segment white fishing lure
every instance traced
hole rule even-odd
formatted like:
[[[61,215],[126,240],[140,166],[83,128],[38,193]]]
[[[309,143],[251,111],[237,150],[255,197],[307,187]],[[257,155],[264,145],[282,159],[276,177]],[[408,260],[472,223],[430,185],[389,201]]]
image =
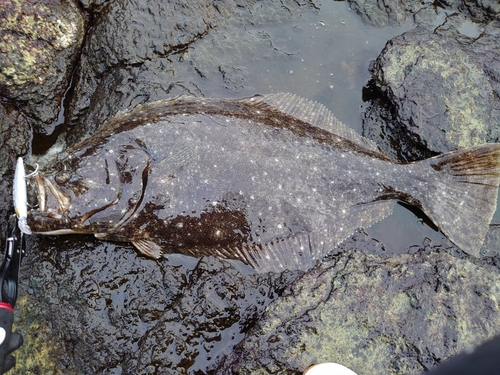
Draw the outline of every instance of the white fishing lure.
[[[20,156],[17,161],[14,177],[13,192],[13,198],[14,202],[15,212],[18,218],[18,224],[21,231],[26,234],[33,234],[27,222],[27,197],[26,178],[23,160]]]

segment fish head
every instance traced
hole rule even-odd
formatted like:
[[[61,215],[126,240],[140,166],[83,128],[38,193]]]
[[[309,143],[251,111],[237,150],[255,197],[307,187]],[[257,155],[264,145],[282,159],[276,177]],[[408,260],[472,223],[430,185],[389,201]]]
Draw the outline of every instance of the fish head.
[[[117,150],[103,147],[87,154],[83,149],[77,153],[69,153],[47,168],[47,172],[40,172],[34,178],[34,189],[30,197],[36,196],[38,207],[28,212],[28,224],[34,233],[54,235],[58,234],[81,233],[104,234],[113,232],[133,213],[140,202],[145,189],[145,180],[149,166],[149,157],[140,149],[122,147]]]

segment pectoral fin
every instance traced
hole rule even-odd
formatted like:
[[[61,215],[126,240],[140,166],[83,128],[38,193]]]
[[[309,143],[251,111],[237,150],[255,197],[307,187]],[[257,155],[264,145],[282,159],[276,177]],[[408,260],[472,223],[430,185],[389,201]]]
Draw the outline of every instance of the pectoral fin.
[[[162,251],[161,247],[155,243],[151,241],[140,239],[132,241],[132,244],[143,254],[149,257],[157,259],[161,257]]]
[[[130,242],[143,254],[148,257],[156,259],[160,258],[162,254],[162,248],[158,245],[155,242],[143,239],[131,240],[125,237],[112,233],[97,233],[93,235],[98,239],[103,240],[125,242]]]

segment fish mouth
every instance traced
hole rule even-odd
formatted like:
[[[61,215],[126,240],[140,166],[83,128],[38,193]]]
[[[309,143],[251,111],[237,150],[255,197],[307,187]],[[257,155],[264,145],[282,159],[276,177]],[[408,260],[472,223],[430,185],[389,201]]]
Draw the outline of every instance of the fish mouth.
[[[38,202],[38,211],[45,213],[47,217],[58,219],[62,218],[63,215],[69,211],[71,200],[68,194],[63,191],[59,188],[47,178],[40,174],[38,174],[34,176],[36,187],[36,194]]]

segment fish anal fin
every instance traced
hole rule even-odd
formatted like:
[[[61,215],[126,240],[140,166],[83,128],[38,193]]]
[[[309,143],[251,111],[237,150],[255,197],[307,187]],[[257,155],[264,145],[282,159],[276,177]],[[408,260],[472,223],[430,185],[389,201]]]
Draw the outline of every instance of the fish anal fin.
[[[391,213],[395,204],[395,200],[388,200],[368,203],[346,208],[346,217],[341,217],[331,226],[316,229],[310,232],[301,232],[289,237],[265,243],[260,243],[227,249],[220,249],[216,254],[226,258],[237,258],[254,268],[258,272],[264,273],[271,272],[279,273],[288,270],[298,270],[307,271],[315,266],[338,245],[354,233],[357,228],[366,228],[383,219]]]
[[[156,259],[160,258],[162,254],[162,250],[160,246],[155,243],[155,242],[143,239],[139,239],[131,241],[134,246],[143,254],[148,257]]]
[[[317,260],[311,250],[308,233],[300,233],[291,237],[278,240],[263,244],[259,244],[247,245],[240,248],[231,249],[234,258],[235,254],[239,259],[253,268],[260,273],[269,273],[267,272],[279,273],[288,270],[308,270],[315,266]]]

